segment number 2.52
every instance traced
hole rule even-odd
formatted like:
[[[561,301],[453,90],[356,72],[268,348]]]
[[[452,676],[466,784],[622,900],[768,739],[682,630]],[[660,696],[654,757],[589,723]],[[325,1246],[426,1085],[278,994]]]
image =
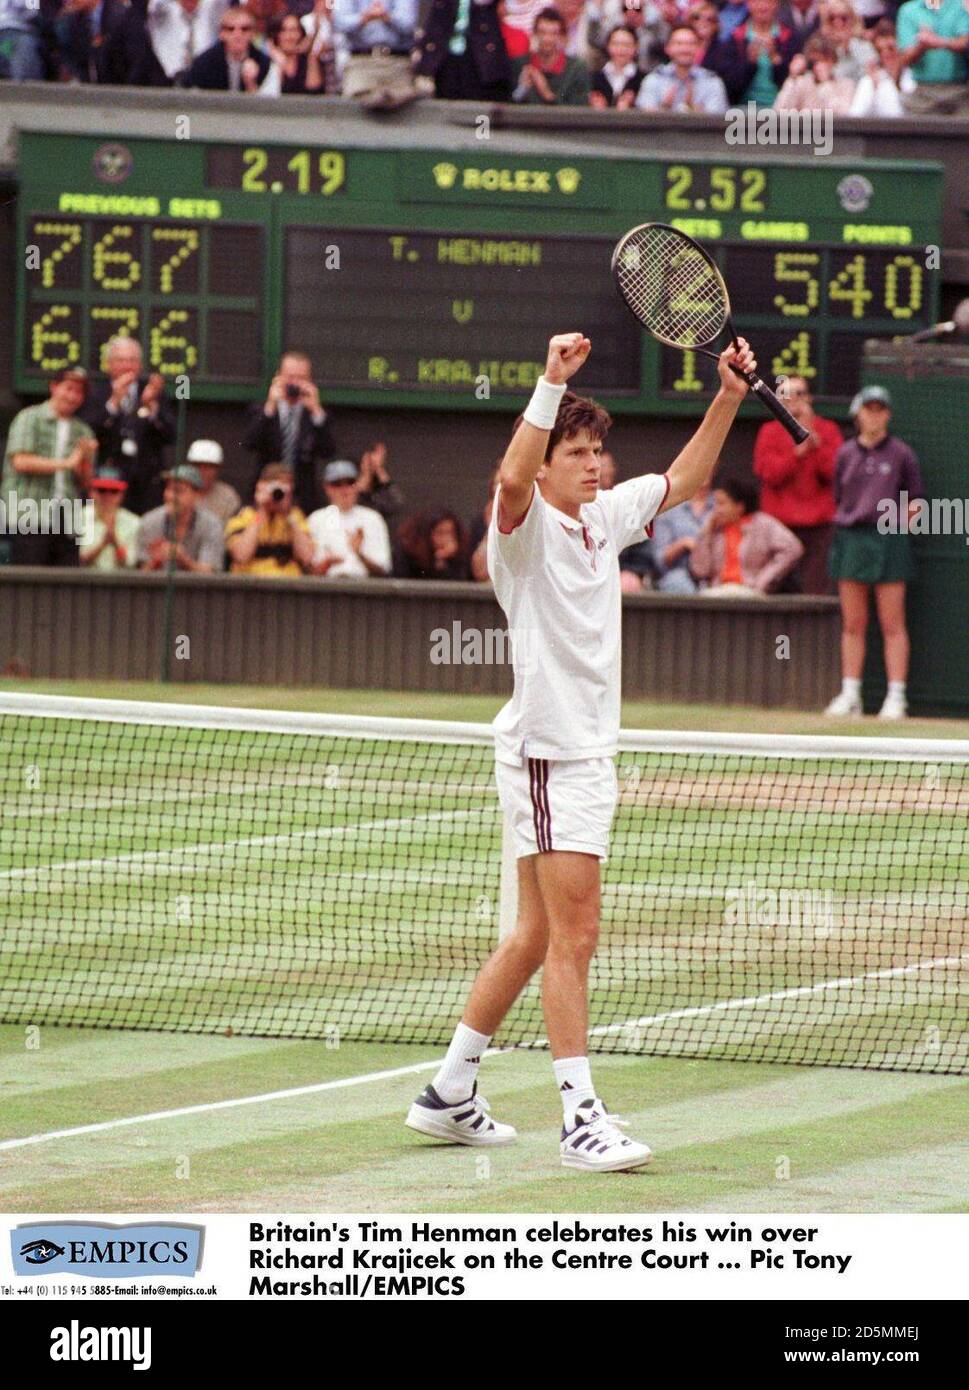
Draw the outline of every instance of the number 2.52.
[[[766,171],[756,168],[737,168],[732,165],[695,169],[685,165],[673,165],[666,168],[666,183],[665,204],[668,209],[679,211],[709,211],[725,213],[738,209],[744,212],[761,212],[765,210]]]

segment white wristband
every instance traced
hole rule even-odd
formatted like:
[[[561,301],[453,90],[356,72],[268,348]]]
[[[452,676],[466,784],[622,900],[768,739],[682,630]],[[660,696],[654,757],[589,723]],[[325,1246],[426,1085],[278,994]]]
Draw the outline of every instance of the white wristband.
[[[531,399],[523,414],[523,419],[539,430],[551,431],[554,426],[561,400],[566,390],[566,384],[553,384],[546,381],[544,377],[540,377],[537,382]]]

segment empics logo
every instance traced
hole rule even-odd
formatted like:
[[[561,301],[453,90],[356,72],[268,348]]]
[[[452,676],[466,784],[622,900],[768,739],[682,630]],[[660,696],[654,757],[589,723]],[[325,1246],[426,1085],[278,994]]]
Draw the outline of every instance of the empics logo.
[[[55,1326],[51,1331],[50,1359],[54,1361],[113,1361],[130,1362],[134,1370],[148,1370],[151,1365],[151,1327],[106,1327],[80,1326],[76,1318],[67,1326]]]
[[[39,1239],[28,1243],[21,1247],[20,1253],[26,1263],[34,1265],[44,1265],[64,1254],[64,1248],[46,1240]]]
[[[88,1222],[47,1222],[18,1227],[11,1230],[11,1253],[14,1272],[20,1275],[59,1273],[105,1278],[126,1278],[163,1275],[193,1276],[200,1268],[204,1228],[186,1225],[164,1224],[140,1224],[125,1226]]]

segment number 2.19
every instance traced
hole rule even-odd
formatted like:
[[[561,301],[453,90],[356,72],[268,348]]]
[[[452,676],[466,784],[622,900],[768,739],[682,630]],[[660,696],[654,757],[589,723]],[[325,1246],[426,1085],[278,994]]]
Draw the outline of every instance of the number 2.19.
[[[324,196],[329,196],[341,188],[345,181],[345,156],[339,151],[322,151],[317,154],[305,149],[295,152],[287,161],[286,168],[291,177],[285,191],[307,194],[317,191]],[[265,180],[265,175],[269,161],[269,152],[260,146],[243,149],[242,157],[245,168],[240,184],[245,192],[260,193],[279,190]],[[319,179],[319,189],[314,191],[314,159]]]

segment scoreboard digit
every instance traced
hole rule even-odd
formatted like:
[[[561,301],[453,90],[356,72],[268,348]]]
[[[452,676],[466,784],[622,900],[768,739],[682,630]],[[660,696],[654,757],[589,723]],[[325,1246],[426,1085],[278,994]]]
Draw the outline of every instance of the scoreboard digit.
[[[786,248],[730,245],[715,251],[731,295],[732,314],[753,343],[762,375],[768,380],[794,375],[805,377],[817,396],[849,398],[858,387],[865,338],[913,331],[927,321],[930,299],[924,247],[893,250],[813,246]],[[679,353],[662,349],[659,394],[667,400],[703,399],[715,385],[715,365],[693,354],[686,370]]]
[[[212,382],[260,384],[263,370],[261,297],[258,270],[263,258],[264,229],[257,224],[194,224],[149,219],[35,215],[26,220],[26,238],[34,257],[28,260],[22,330],[25,370],[46,375],[68,365],[81,365],[93,373],[103,372],[105,347],[116,334],[132,335],[141,342],[146,365],[168,379],[196,374]]]
[[[100,373],[108,341],[121,332],[139,338],[147,365],[173,383],[185,376],[199,399],[249,400],[262,391],[284,346],[308,350],[323,394],[334,405],[512,409],[540,374],[546,338],[567,323],[587,331],[595,347],[582,384],[618,413],[697,414],[715,386],[714,365],[697,353],[670,352],[641,332],[614,292],[608,261],[618,235],[644,219],[673,222],[713,251],[730,289],[734,322],[755,346],[764,378],[802,374],[822,401],[845,402],[857,388],[865,338],[914,333],[937,318],[938,279],[925,253],[941,237],[942,166],[871,160],[580,156],[491,150],[459,142],[452,150],[266,143],[261,126],[258,138],[211,142],[21,133],[18,230],[27,254],[18,271],[15,386],[39,393],[53,370],[72,363]]]

